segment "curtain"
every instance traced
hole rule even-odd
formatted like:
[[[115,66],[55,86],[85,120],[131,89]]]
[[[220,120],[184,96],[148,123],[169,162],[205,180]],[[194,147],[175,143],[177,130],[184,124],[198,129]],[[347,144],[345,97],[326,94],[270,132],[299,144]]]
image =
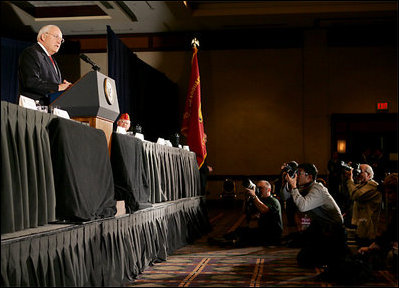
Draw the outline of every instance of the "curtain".
[[[116,83],[120,113],[129,113],[131,118],[132,126],[139,124],[142,126],[142,131],[146,139],[155,142],[159,137],[170,139],[172,134],[179,132],[179,117],[178,86],[165,75],[139,59],[115,34],[108,25],[107,27],[108,51],[108,76],[114,79]]]
[[[2,37],[1,40],[1,100],[13,103],[17,103],[18,99],[18,62],[19,56],[24,49],[29,46],[33,44],[32,42],[20,41]]]

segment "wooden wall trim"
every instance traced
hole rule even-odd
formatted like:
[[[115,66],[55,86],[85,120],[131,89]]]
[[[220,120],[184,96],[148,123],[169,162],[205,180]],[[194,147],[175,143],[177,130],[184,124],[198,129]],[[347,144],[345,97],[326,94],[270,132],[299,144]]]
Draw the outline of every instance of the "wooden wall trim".
[[[158,33],[138,34],[120,34],[116,36],[130,49],[134,52],[153,51],[191,51],[191,41],[195,36],[200,42],[200,46],[201,50],[225,50],[248,49],[260,49],[275,48],[279,49],[290,48],[298,48],[303,47],[305,29],[297,28],[290,29],[272,29],[226,30],[221,31],[191,32]],[[370,27],[367,26],[351,28],[347,27],[319,28],[327,31],[327,40],[328,46],[383,46],[388,45],[393,46],[397,45],[396,35],[397,29],[390,26],[381,25]],[[64,36],[68,42],[72,42],[79,43],[81,52],[94,53],[103,53],[107,51],[107,35],[85,35],[83,36],[75,35],[73,36]]]

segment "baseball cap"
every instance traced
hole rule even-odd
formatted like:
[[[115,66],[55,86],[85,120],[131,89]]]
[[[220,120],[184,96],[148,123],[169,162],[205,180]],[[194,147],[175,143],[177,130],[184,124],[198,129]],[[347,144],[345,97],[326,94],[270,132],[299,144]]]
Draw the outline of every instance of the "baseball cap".
[[[125,113],[121,115],[120,120],[126,120],[130,121],[130,118],[128,113]]]

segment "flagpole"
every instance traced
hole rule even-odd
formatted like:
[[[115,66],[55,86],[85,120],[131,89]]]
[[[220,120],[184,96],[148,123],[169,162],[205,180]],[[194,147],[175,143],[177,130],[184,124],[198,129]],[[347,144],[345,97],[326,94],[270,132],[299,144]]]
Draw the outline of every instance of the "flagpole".
[[[197,38],[193,38],[191,42],[192,47],[196,49],[198,49],[199,45],[199,42]]]
[[[200,79],[197,55],[199,44],[199,39],[193,38],[191,42],[193,50],[193,54],[191,62],[191,70],[189,86],[186,102],[181,131],[182,135],[186,137],[187,144],[190,148],[190,150],[196,153],[198,168],[201,168],[207,155],[206,148],[206,144],[201,106],[201,100]]]

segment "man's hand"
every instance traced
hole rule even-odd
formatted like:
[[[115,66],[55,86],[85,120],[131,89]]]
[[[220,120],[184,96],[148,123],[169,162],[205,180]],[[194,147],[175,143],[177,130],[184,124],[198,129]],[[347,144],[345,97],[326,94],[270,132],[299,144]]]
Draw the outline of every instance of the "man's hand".
[[[346,179],[353,179],[353,169],[352,169],[348,171],[346,170],[344,171],[344,175]]]
[[[63,83],[58,85],[58,91],[62,91],[67,89],[68,88],[72,85],[71,83],[65,80],[64,79]]]
[[[291,178],[288,174],[288,172],[285,176],[285,180],[289,183],[289,185],[291,188],[292,189],[298,188],[296,186],[297,180],[297,176],[296,172],[293,178]]]
[[[248,195],[252,197],[255,197],[256,196],[255,191],[255,189],[253,189],[245,188]]]
[[[363,255],[364,254],[369,252],[370,250],[370,248],[368,247],[362,247],[358,249],[358,253]]]
[[[358,249],[358,252],[359,254],[363,254],[368,253],[373,250],[379,250],[381,249],[379,245],[374,242],[369,246],[367,247],[362,247]]]

